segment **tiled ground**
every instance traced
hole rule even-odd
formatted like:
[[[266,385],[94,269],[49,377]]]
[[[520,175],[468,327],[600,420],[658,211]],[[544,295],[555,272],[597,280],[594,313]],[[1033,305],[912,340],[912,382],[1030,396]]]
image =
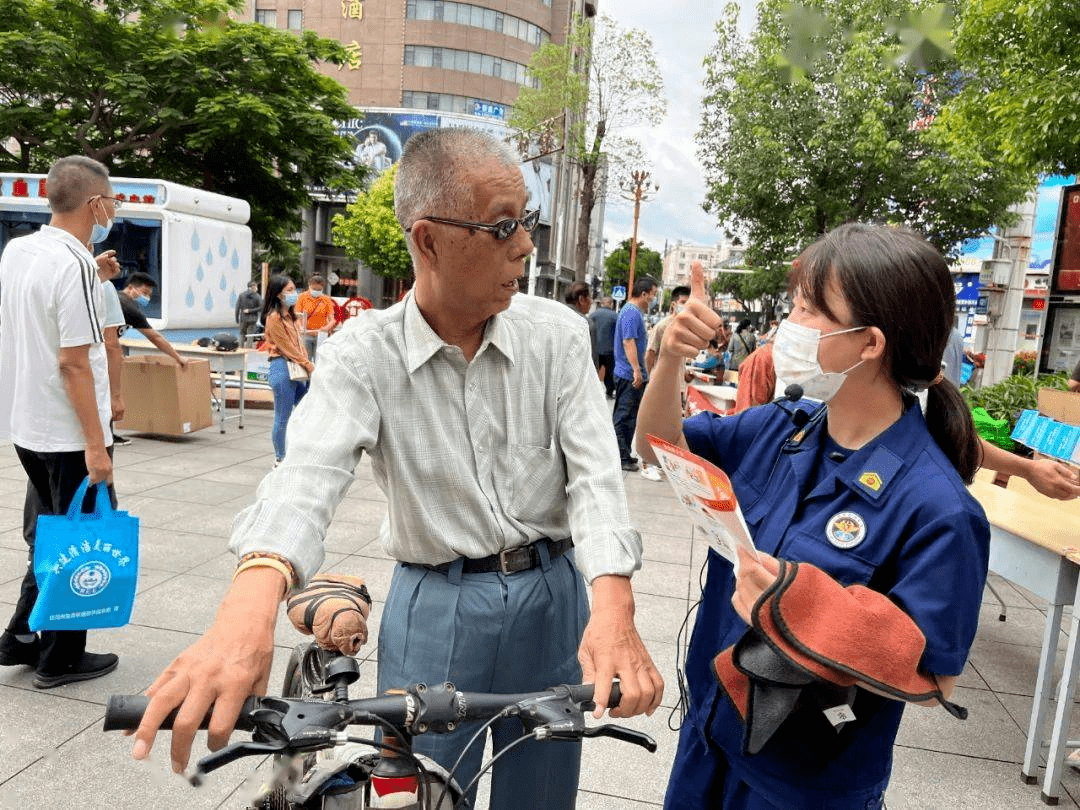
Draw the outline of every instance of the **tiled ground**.
[[[243,432],[231,421],[224,436],[213,427],[177,441],[138,436],[132,445],[116,449],[117,483],[123,507],[140,516],[143,522],[141,592],[129,627],[92,633],[90,648],[120,653],[119,670],[104,679],[45,692],[33,690],[27,668],[4,668],[0,677],[0,808],[240,808],[236,792],[252,765],[235,764],[216,773],[197,791],[169,772],[161,746],[148,764],[129,760],[130,739],[99,731],[107,694],[138,692],[209,623],[235,563],[225,546],[233,518],[271,464],[270,413],[248,411]],[[957,699],[971,711],[967,722],[957,722],[941,710],[909,708],[897,744],[894,778],[887,797],[889,810],[952,808],[1042,808],[1038,788],[1022,784],[1019,775],[1042,621],[1040,605],[1007,583],[997,581],[1009,605],[1009,621],[998,623],[996,606],[988,605]],[[635,473],[625,476],[631,513],[644,538],[646,565],[635,579],[638,626],[667,682],[662,710],[628,723],[653,735],[661,746],[655,755],[604,739],[586,744],[580,810],[627,810],[660,805],[677,737],[668,720],[677,698],[675,637],[696,591],[705,546],[693,538],[666,484],[646,481]],[[365,575],[375,599],[374,634],[392,568],[375,537],[385,502],[373,485],[366,461],[327,538],[327,567]],[[0,452],[0,594],[5,611],[15,601],[25,559],[21,530],[21,504],[26,480],[10,445]],[[279,683],[288,651],[301,638],[282,622],[272,683]],[[1076,807],[1080,778],[1070,772],[1061,806]],[[374,680],[374,648],[369,646],[360,685],[370,693]]]

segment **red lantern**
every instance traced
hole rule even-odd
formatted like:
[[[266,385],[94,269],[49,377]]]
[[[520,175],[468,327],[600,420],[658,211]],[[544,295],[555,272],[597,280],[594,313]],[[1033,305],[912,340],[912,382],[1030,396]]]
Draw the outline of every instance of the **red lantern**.
[[[153,204],[155,201],[155,197],[152,195],[144,195],[142,198],[142,202],[145,204]]]
[[[12,196],[17,197],[29,197],[28,186],[26,180],[22,178],[17,178],[12,185]]]
[[[38,186],[38,197],[43,198],[47,197],[46,186],[46,178],[40,178]]]

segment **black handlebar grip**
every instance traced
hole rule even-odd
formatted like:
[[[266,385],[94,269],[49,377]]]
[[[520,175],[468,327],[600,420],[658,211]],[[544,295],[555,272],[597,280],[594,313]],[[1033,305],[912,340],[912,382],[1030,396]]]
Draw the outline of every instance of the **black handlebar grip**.
[[[117,730],[135,730],[141,721],[151,698],[144,695],[111,695],[107,704],[103,730],[107,732]],[[255,707],[256,698],[249,696],[241,709],[235,728],[241,730],[251,730],[250,714]],[[171,729],[178,710],[172,710],[159,727],[163,729]],[[199,727],[203,730],[208,729],[212,708],[203,719]]]
[[[584,702],[593,700],[595,688],[595,684],[581,684],[579,685],[573,685],[569,687],[572,698],[575,702]],[[620,681],[613,681],[609,695],[608,704],[609,709],[617,707],[621,700]]]

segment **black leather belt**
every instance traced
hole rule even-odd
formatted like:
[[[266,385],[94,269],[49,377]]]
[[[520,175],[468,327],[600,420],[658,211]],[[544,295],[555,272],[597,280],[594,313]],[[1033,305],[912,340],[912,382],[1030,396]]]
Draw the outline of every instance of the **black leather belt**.
[[[500,572],[507,575],[535,568],[541,564],[541,555],[538,547],[542,544],[547,547],[549,559],[553,560],[564,554],[573,547],[572,537],[555,540],[548,538],[542,538],[529,545],[504,550],[496,554],[481,558],[463,558],[462,573],[477,573]],[[427,565],[416,563],[405,563],[408,565],[420,567],[446,575],[456,561],[435,565]]]

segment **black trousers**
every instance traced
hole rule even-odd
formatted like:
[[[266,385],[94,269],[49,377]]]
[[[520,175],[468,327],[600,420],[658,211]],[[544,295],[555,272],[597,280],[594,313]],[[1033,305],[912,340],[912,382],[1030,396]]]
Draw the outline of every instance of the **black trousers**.
[[[23,580],[19,599],[5,634],[22,635],[30,633],[28,621],[38,594],[33,564],[37,517],[41,515],[58,515],[66,513],[78,488],[87,475],[84,451],[42,453],[15,446],[16,452],[28,477],[24,511],[23,535],[28,547],[28,568]],[[40,637],[42,646],[37,671],[47,674],[60,674],[79,662],[85,649],[87,631],[42,631]],[[81,509],[85,512],[93,512],[93,496],[89,494]],[[115,490],[110,485],[109,492],[112,503],[116,505]],[[112,457],[112,446],[107,450]]]

